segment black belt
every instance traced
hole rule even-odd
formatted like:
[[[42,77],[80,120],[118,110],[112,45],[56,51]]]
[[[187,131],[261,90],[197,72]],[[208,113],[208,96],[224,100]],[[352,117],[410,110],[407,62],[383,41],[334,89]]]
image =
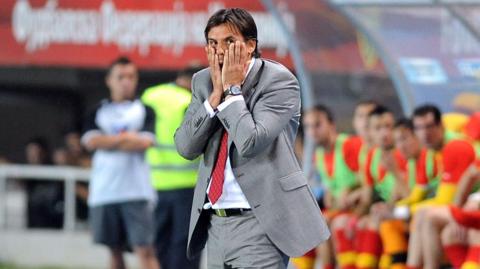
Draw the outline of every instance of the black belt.
[[[229,217],[233,216],[242,215],[246,213],[247,212],[251,211],[251,209],[241,208],[234,208],[232,209],[208,209],[207,211],[212,213],[220,217]]]

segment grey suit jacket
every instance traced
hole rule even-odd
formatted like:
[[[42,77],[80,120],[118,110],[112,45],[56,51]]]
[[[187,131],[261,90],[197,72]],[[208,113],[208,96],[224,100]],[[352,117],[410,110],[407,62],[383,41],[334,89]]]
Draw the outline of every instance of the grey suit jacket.
[[[183,122],[176,132],[175,141],[178,152],[188,160],[203,156],[199,166],[198,180],[195,191],[190,221],[189,240],[187,255],[192,257],[198,254],[204,247],[208,236],[209,216],[202,208],[206,200],[206,191],[219,146],[222,127],[229,133],[229,155],[233,172],[261,227],[273,243],[283,252],[291,257],[300,256],[328,238],[330,234],[311,190],[294,154],[293,145],[299,123],[300,111],[300,93],[297,79],[283,65],[264,59],[256,60],[242,87],[245,102],[236,100],[213,118],[210,117],[203,104],[213,90],[208,68],[200,71],[194,75],[192,82],[192,99]]]

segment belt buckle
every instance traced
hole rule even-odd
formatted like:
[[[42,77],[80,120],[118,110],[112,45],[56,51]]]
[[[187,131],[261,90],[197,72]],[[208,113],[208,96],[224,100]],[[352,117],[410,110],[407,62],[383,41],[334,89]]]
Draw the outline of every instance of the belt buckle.
[[[215,209],[215,212],[217,216],[223,217],[227,217],[227,214],[225,209]]]

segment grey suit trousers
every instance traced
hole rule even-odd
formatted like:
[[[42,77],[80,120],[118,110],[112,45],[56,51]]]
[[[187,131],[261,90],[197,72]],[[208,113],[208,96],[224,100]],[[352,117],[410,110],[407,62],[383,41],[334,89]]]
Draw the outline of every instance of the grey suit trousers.
[[[261,228],[254,214],[250,211],[238,216],[226,217],[219,217],[213,214],[211,216],[207,244],[207,269],[248,268],[283,269],[287,268],[289,258],[276,247],[273,244]]]

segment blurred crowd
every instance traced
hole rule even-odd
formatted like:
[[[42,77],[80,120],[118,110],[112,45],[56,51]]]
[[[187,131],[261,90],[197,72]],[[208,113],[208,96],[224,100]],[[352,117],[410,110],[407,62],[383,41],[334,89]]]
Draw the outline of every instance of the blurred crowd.
[[[480,268],[480,235],[478,231],[480,220],[480,202],[478,189],[480,173],[478,157],[480,153],[480,113],[468,115],[454,113],[442,114],[438,107],[432,104],[417,106],[410,118],[398,117],[387,107],[374,101],[364,101],[358,103],[351,121],[356,134],[338,133],[335,123],[335,116],[327,105],[317,105],[303,114],[303,126],[307,136],[315,142],[316,148],[313,158],[314,175],[320,178],[322,191],[316,193],[332,233],[330,240],[301,257],[292,260],[298,269],[313,268],[317,259],[325,269],[334,268],[352,269],[358,268]]]
[[[64,215],[64,185],[63,181],[53,180],[42,180],[32,178],[19,181],[12,182],[17,188],[24,189],[26,194],[26,204],[25,223],[27,228],[48,228],[59,229],[63,227]],[[24,146],[24,160],[23,164],[34,165],[65,166],[88,168],[91,166],[91,156],[80,143],[80,131],[75,130],[67,131],[63,134],[63,139],[58,146],[52,149],[46,137],[37,136],[33,137],[26,142]],[[76,217],[79,222],[86,222],[88,215],[87,201],[88,191],[88,184],[76,182]],[[11,163],[5,158],[0,158],[0,163],[6,164]]]

